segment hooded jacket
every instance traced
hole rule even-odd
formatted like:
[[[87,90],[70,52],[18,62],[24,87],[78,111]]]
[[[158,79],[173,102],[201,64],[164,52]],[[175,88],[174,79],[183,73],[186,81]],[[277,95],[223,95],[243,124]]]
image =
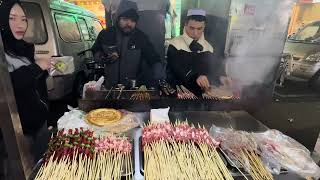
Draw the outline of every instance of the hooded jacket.
[[[39,129],[43,126],[48,116],[48,106],[46,80],[48,73],[44,71],[35,63],[34,54],[34,45],[28,43],[23,40],[18,40],[14,38],[9,25],[9,16],[11,8],[18,2],[12,1],[2,1],[0,8],[0,28],[3,41],[6,58],[12,82],[14,93],[23,131],[26,134],[31,135],[35,135]]]
[[[92,48],[94,54],[104,53],[104,50],[111,46],[116,46],[119,52],[118,53],[120,58],[112,63],[108,64],[106,68],[106,88],[114,87],[117,83],[123,84],[127,84],[129,80],[133,79],[137,80],[138,85],[141,84],[149,85],[153,79],[153,73],[151,67],[156,63],[161,61],[160,56],[156,52],[152,44],[147,36],[140,30],[136,28],[129,34],[125,35],[115,26],[101,31],[98,36],[97,39]],[[133,9],[136,13],[137,8],[136,3],[129,1],[122,1],[119,6],[117,13],[117,20],[119,20],[119,17],[124,15],[127,17],[133,15]]]

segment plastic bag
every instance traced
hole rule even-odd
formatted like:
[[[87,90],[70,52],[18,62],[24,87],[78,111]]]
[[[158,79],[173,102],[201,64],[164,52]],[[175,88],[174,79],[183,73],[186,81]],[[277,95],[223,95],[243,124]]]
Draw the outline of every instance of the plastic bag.
[[[141,116],[139,113],[135,113],[124,110],[121,110],[121,111],[123,115],[120,121],[110,124],[111,125],[101,127],[93,125],[85,121],[85,112],[82,111],[77,109],[74,109],[69,112],[66,112],[58,121],[58,130],[65,129],[73,129],[83,127],[81,128],[88,129],[94,131],[96,137],[103,136],[105,136],[109,134],[116,134],[120,135],[128,131],[129,130],[139,126],[142,127],[143,123]]]
[[[98,81],[89,81],[88,83],[84,84],[82,97],[85,98],[86,94],[87,89],[88,90],[95,91],[101,90],[101,88],[105,78],[103,77],[105,76],[101,76]]]
[[[263,160],[267,166],[271,169],[275,171],[280,171],[281,166],[289,171],[297,174],[304,178],[308,177],[312,177],[316,179],[320,179],[320,168],[313,160],[310,155],[309,150],[295,140],[287,136],[276,130],[269,130],[262,133],[255,133],[254,135],[258,144],[259,149],[260,149]]]
[[[257,152],[257,145],[254,138],[250,133],[243,131],[239,131],[229,128],[223,128],[213,125],[210,129],[210,135],[216,140],[220,142],[220,146],[223,151],[225,151],[232,162],[229,163],[234,163],[237,167],[244,168],[245,168],[248,172],[250,168],[249,159],[242,154],[240,150],[247,150],[253,152]],[[243,162],[243,167],[239,162],[239,158],[244,161]]]
[[[74,73],[75,70],[74,59],[72,56],[65,56],[61,57],[53,57],[53,68],[51,68],[49,73],[51,76],[55,76],[68,75]]]
[[[107,134],[115,134],[120,135],[130,130],[131,129],[138,127],[142,127],[143,126],[143,122],[141,117],[139,113],[135,113],[124,110],[120,110],[123,116],[122,116],[121,120],[115,123],[101,127],[96,126],[92,125],[91,126],[96,133],[101,135],[104,136]]]
[[[83,127],[81,128],[87,129],[91,129],[90,125],[88,125],[84,120],[85,114],[86,113],[80,110],[74,109],[68,112],[65,112],[63,116],[58,120],[57,124],[58,130],[67,129],[73,129]]]
[[[232,152],[237,150],[243,148],[249,151],[257,151],[257,144],[252,134],[244,131],[240,131],[229,128],[223,128],[213,125],[210,130],[210,133],[214,139],[221,142],[221,148]]]
[[[153,123],[159,123],[170,122],[169,115],[168,115],[170,108],[170,107],[166,108],[152,109],[151,108],[150,117],[150,122]]]

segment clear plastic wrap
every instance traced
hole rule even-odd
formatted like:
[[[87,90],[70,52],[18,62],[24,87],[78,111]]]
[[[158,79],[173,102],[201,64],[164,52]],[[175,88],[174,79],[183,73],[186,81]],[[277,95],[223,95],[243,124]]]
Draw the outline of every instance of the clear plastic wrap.
[[[280,168],[283,167],[289,171],[297,174],[304,178],[311,177],[316,179],[320,179],[320,169],[310,156],[309,150],[299,143],[293,139],[287,136],[276,130],[269,130],[262,133],[255,133],[254,136],[257,142],[264,162],[268,167],[270,169],[274,172],[280,172]]]
[[[237,150],[238,149],[244,148],[250,151],[257,151],[257,145],[254,138],[251,133],[250,133],[243,131],[237,131],[230,128],[225,128],[217,127],[213,125],[210,130],[210,134],[212,135],[215,140],[221,141],[221,147],[226,150],[233,151]]]
[[[115,123],[113,123],[109,125],[101,127],[93,125],[89,123],[85,120],[85,112],[84,112],[80,110],[74,109],[70,111],[65,113],[58,121],[58,130],[65,129],[73,129],[82,127],[85,129],[93,130],[95,132],[95,136],[105,136],[111,134],[116,134],[120,135],[128,131],[129,130],[143,125],[142,118],[141,118],[139,113],[135,113],[124,110],[120,110],[123,116],[122,116],[121,120]]]
[[[229,157],[237,167],[241,167],[246,169],[248,171],[250,168],[249,161],[248,163],[248,158],[244,157],[240,150],[244,149],[251,152],[257,152],[257,145],[253,137],[250,133],[243,131],[237,131],[230,128],[223,128],[213,125],[210,130],[210,135],[215,139],[220,142],[220,147],[226,152]],[[239,163],[239,157],[243,160],[242,164]]]

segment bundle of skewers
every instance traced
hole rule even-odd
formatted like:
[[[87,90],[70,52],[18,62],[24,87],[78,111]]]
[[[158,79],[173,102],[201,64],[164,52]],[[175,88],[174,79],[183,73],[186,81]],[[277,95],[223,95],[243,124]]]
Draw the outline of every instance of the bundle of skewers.
[[[177,98],[180,99],[184,100],[188,99],[189,100],[193,100],[198,99],[197,96],[193,95],[195,94],[193,93],[184,86],[182,85],[178,86],[178,85],[176,86],[177,90]]]
[[[130,142],[125,138],[110,136],[112,137],[107,137],[97,140],[96,139],[97,162],[97,168],[96,173],[101,175],[101,179],[121,179],[121,176],[125,176],[125,180],[132,179],[133,174],[132,157],[131,155],[132,151],[132,146]]]
[[[141,85],[143,86],[140,86],[138,90],[136,91],[138,92],[133,93],[130,98],[130,100],[134,100],[138,101],[136,100],[142,101],[149,100],[151,99],[150,94],[148,91],[146,86],[145,85]]]
[[[151,179],[164,179],[168,180],[181,179],[222,179],[229,180],[233,179],[221,158],[216,149],[219,145],[219,142],[215,141],[203,127],[196,128],[187,124],[186,122],[182,123],[177,122],[175,125],[168,123],[154,124],[150,124],[143,129],[142,139],[142,143],[144,155],[144,176],[146,180]]]
[[[64,130],[59,131],[55,136],[51,137],[48,150],[45,154],[43,163],[35,178],[37,180],[45,180],[68,179],[79,180],[86,179],[90,180],[103,179],[121,179],[121,175],[125,174],[127,179],[131,179],[132,168],[131,157],[132,146],[128,140],[124,138],[112,137],[108,137],[96,139],[93,135],[93,131],[85,130],[82,129],[68,130],[67,134]]]
[[[221,146],[222,150],[226,153],[232,162],[237,168],[241,168],[248,172],[252,178],[252,179],[257,180],[272,180],[273,178],[272,174],[268,171],[262,160],[259,155],[258,147],[256,142],[251,133],[240,131],[236,131],[232,129],[215,128],[213,132],[213,137],[221,142],[220,146]]]
[[[63,129],[55,134],[57,135],[51,137],[48,144],[48,149],[44,155],[43,159],[46,164],[52,157],[54,161],[55,160],[59,161],[61,159],[65,157],[69,157],[72,159],[74,155],[74,152],[78,152],[78,155],[83,155],[84,157],[93,158],[95,150],[95,142],[96,138],[93,135],[93,131],[76,128],[75,130],[69,129],[70,130],[66,131]]]

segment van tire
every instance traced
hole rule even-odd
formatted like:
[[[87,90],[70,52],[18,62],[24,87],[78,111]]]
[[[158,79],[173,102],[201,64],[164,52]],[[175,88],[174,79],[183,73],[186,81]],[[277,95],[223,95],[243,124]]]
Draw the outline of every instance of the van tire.
[[[308,86],[312,89],[316,90],[320,89],[320,70],[318,70],[310,79],[308,82]]]
[[[86,82],[86,77],[84,72],[79,72],[74,81],[73,88],[73,93],[72,91],[73,97],[73,99],[77,102],[78,99],[82,97],[82,95],[83,87]]]

